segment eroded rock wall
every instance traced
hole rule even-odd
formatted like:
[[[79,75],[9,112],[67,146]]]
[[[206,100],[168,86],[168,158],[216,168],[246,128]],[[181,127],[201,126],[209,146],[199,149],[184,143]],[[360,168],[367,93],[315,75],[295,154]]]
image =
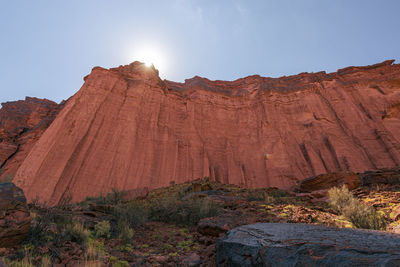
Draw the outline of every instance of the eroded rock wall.
[[[370,169],[397,166],[400,162],[400,66],[387,61],[379,64],[365,67],[349,67],[334,73],[307,73],[281,78],[266,78],[255,75],[233,81],[213,81],[197,77],[178,83],[160,80],[157,71],[137,62],[109,70],[97,67],[86,77],[84,85],[68,102],[34,147],[17,172],[14,182],[24,190],[29,201],[37,197],[50,204],[55,204],[72,196],[73,202],[113,189],[155,188],[168,185],[172,181],[179,182],[208,176],[218,181],[252,187],[273,186],[283,188],[289,188],[305,178],[323,173],[346,171],[360,172]]]
[[[51,123],[62,106],[50,100],[28,97],[24,100],[2,103],[2,107],[0,110],[0,169],[1,167],[0,179],[11,180],[34,144]]]

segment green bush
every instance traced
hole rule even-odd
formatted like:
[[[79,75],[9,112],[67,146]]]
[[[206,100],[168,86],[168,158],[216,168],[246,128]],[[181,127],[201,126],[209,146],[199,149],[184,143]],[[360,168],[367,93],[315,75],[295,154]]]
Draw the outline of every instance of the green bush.
[[[64,240],[68,240],[79,244],[85,246],[88,240],[89,236],[89,231],[86,229],[84,227],[81,223],[77,221],[73,221],[73,223],[69,225],[65,228],[64,236]]]
[[[250,202],[253,201],[264,201],[266,197],[266,192],[262,191],[250,190],[247,194],[246,200]]]
[[[86,197],[85,201],[82,203],[93,202],[94,202],[99,205],[115,205],[120,204],[124,202],[124,198],[126,194],[126,191],[122,190],[118,190],[114,188],[113,188],[111,193],[106,194],[105,197],[101,192],[99,196],[93,197]]]
[[[105,244],[97,240],[89,239],[85,250],[85,254],[84,257],[86,262],[94,261],[95,262],[100,259],[105,255],[104,245]]]
[[[102,222],[98,222],[95,226],[95,230],[94,228],[95,233],[95,237],[97,238],[102,237],[108,238],[110,237],[110,233],[111,227],[109,222],[107,221],[100,221]]]
[[[137,225],[140,225],[148,221],[150,213],[150,211],[149,207],[145,203],[138,201],[132,201],[127,203],[123,204],[116,205],[111,213],[115,216],[117,221],[124,221],[128,223],[130,227]]]
[[[43,212],[39,215],[34,212],[35,216],[33,217],[29,234],[28,242],[32,244],[36,247],[43,246],[47,246],[48,242],[53,242],[57,245],[61,244],[65,241],[66,235],[66,228],[71,226],[73,222],[71,214],[61,214],[55,213],[50,210],[46,210],[46,212]]]
[[[382,216],[372,207],[362,203],[352,195],[352,194],[344,184],[341,188],[334,187],[329,190],[329,202],[332,208],[340,214],[347,218],[351,222],[358,228],[368,229],[383,230],[386,228],[386,222],[383,216]]]
[[[118,238],[122,240],[123,242],[123,243],[127,244],[131,243],[134,236],[134,231],[130,226],[128,222],[123,220],[120,220],[117,225]]]
[[[204,218],[218,215],[221,211],[221,207],[216,203],[210,200],[202,198],[194,198],[186,200],[182,200],[178,198],[174,197],[168,197],[161,199],[157,200],[152,204],[151,209],[151,217],[153,220],[185,225],[194,225],[198,223],[198,221]]]

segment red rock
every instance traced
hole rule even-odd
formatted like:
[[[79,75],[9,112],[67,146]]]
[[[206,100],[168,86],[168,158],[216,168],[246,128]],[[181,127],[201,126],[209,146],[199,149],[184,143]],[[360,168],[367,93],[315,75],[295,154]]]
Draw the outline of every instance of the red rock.
[[[316,195],[320,195],[320,198],[324,196],[329,188],[336,186],[340,186],[344,184],[351,190],[356,188],[361,185],[361,181],[358,175],[350,172],[351,173],[335,173],[323,174],[316,176],[308,178],[300,182],[299,187],[300,191],[305,192],[312,192]]]
[[[83,200],[87,196],[110,192],[112,188],[128,190],[145,187],[150,189],[169,185],[172,180],[178,183],[208,176],[213,180],[251,187],[268,187],[289,188],[308,177],[325,173],[350,171],[359,172],[371,169],[400,165],[400,66],[388,61],[374,66],[345,68],[336,73],[303,73],[293,76],[278,78],[266,78],[255,75],[233,81],[212,81],[196,76],[181,83],[160,80],[156,70],[137,62],[109,70],[97,67],[86,77],[83,87],[70,99],[54,121],[31,150],[16,174],[15,182],[23,188],[29,200],[39,196],[41,201],[56,204],[70,196],[75,201]]]
[[[27,97],[25,100],[2,103],[2,107],[0,110],[0,166],[2,170],[0,174],[0,180],[6,178],[11,178],[13,177],[34,144],[54,119],[59,110],[63,106],[49,100]]]
[[[393,168],[387,169],[383,169],[367,171],[359,175],[363,186],[369,186],[378,184],[399,185],[400,183],[400,166],[398,166]]]
[[[0,247],[12,247],[20,244],[27,236],[29,232],[31,219],[30,218],[30,213],[28,209],[26,204],[26,200],[24,194],[21,189],[17,187],[11,183],[4,183],[0,185]]]

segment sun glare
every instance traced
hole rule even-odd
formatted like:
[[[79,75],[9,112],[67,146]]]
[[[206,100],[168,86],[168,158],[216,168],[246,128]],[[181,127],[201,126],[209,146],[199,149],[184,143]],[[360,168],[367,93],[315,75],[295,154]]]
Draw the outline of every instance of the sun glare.
[[[143,47],[135,50],[135,52],[133,58],[135,60],[142,62],[148,67],[152,66],[152,65],[161,72],[165,72],[165,67],[166,67],[165,63],[165,59],[163,55],[160,51],[160,50],[150,46],[145,46]]]

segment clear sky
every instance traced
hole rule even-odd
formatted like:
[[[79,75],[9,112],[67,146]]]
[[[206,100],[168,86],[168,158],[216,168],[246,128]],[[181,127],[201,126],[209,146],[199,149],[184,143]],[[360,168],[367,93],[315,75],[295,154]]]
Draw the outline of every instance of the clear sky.
[[[273,77],[296,74],[302,72],[333,71],[351,65],[369,65],[388,59],[400,60],[400,0],[238,0],[196,0],[143,1],[125,0],[5,0],[0,2],[0,102],[21,99],[28,95],[60,101],[73,95],[83,84],[83,77],[88,74],[93,66],[112,67],[127,64],[140,57],[142,52],[151,53],[161,62],[162,68],[156,64],[162,78],[180,82],[197,75],[211,79],[231,80],[254,74]]]

